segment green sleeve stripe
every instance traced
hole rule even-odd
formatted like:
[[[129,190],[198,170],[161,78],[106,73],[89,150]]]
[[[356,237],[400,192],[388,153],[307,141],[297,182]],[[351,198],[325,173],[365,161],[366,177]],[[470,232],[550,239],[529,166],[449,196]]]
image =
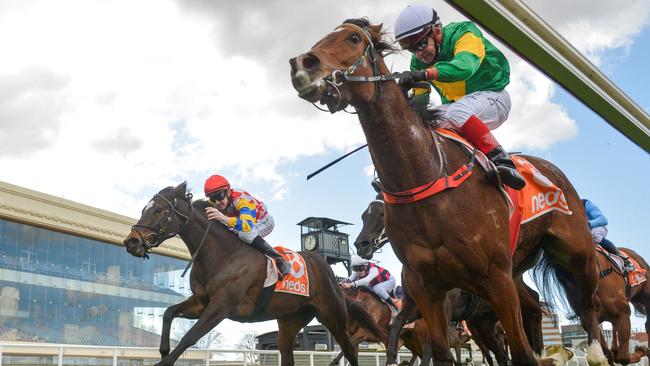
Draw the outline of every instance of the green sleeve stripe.
[[[459,52],[450,62],[439,62],[434,65],[438,70],[438,76],[437,80],[443,82],[454,82],[469,79],[478,69],[481,64],[480,58],[476,55],[470,52]]]

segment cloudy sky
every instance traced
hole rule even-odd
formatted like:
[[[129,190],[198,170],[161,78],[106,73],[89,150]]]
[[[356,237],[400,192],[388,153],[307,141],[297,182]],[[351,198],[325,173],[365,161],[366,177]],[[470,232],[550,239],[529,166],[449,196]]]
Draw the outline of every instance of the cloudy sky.
[[[186,180],[199,196],[206,176],[216,173],[228,176],[236,187],[245,188],[266,201],[277,221],[269,241],[299,249],[297,222],[308,216],[324,216],[356,224],[347,228],[353,238],[360,229],[360,215],[374,195],[369,184],[373,170],[368,153],[364,150],[308,182],[305,175],[366,141],[354,115],[322,113],[298,98],[289,80],[289,59],[308,50],[314,43],[346,18],[366,16],[391,30],[395,17],[408,2],[402,1],[191,1],[156,0],[146,1],[7,1],[0,4],[0,180],[136,218],[147,200],[161,188]],[[648,223],[648,155],[542,74],[502,46],[510,61],[513,108],[509,120],[495,134],[507,148],[541,156],[560,166],[581,193],[596,202],[610,219],[610,239],[650,256],[642,226]],[[645,0],[595,1],[525,0],[529,5],[646,110],[650,110],[650,99],[646,91],[647,57],[650,52],[650,4]],[[445,23],[466,19],[444,3],[437,0],[434,5]],[[389,248],[377,257],[393,272],[399,274],[400,267]],[[387,58],[394,72],[407,69],[408,54]],[[233,334],[226,344],[237,342]],[[267,330],[267,324],[255,329]]]

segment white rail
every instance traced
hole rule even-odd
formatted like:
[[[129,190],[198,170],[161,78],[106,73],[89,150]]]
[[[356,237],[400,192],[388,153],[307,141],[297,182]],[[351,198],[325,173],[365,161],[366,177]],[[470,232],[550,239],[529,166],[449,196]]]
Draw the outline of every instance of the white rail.
[[[115,366],[127,364],[153,363],[161,359],[157,348],[117,347],[53,344],[8,342],[0,342],[0,366],[5,366],[17,364],[45,364],[62,366],[70,364],[81,365],[97,365],[99,359],[104,360],[103,365],[111,364]],[[280,356],[278,351],[244,350],[219,350],[188,349],[179,360],[186,366],[280,366]],[[294,351],[295,364],[303,366],[327,366],[338,353],[321,351]],[[369,352],[359,352],[359,366],[384,366],[386,361],[385,353]],[[566,366],[586,366],[588,362],[582,357],[575,357],[568,362]],[[481,365],[483,360],[479,352],[474,352],[473,365]],[[410,353],[399,353],[398,361],[411,359]],[[644,366],[650,366],[647,358],[643,358],[641,362],[633,365]],[[464,361],[469,357],[469,353],[463,349],[462,357]],[[338,365],[344,366],[343,359]],[[419,361],[414,364],[420,366]]]

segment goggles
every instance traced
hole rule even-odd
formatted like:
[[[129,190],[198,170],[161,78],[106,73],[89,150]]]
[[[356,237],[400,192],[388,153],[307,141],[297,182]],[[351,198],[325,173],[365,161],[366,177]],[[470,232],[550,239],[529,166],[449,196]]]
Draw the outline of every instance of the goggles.
[[[357,265],[359,266],[354,266],[352,267],[353,271],[358,272],[360,272],[366,270],[366,265]]]
[[[214,202],[222,201],[227,195],[228,190],[221,190],[211,194],[208,196],[211,201]]]
[[[430,28],[429,30],[425,32],[419,37],[414,40],[416,41],[410,42],[413,38],[417,37],[417,35],[409,37],[399,42],[401,47],[413,53],[424,50],[427,47],[429,39],[432,33],[432,31]]]

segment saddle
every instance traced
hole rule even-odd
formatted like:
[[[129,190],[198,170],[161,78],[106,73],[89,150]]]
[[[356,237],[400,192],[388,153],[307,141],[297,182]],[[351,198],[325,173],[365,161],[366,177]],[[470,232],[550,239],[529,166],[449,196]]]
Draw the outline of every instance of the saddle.
[[[596,248],[612,265],[612,267],[599,271],[599,277],[602,278],[614,272],[620,275],[624,278],[626,285],[626,295],[628,298],[631,288],[640,285],[646,281],[646,275],[645,277],[646,270],[641,267],[633,258],[623,251],[620,251],[631,261],[635,268],[635,271],[628,272],[625,268],[625,260],[622,256],[611,253],[598,244],[596,244]]]

